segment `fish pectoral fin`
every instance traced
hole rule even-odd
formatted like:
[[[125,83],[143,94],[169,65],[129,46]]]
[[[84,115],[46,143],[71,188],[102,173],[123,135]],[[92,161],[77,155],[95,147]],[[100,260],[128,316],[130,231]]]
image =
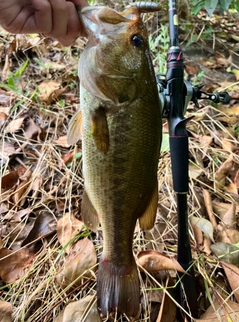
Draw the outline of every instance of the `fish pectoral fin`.
[[[141,217],[139,218],[139,222],[140,226],[143,231],[152,229],[154,225],[157,210],[158,202],[158,182],[157,180],[155,187],[150,201],[145,211]]]
[[[99,218],[97,212],[91,202],[86,191],[84,190],[82,197],[81,210],[81,216],[83,221],[87,227],[93,231],[97,231],[99,224]]]
[[[98,150],[99,151],[103,153],[107,153],[109,149],[109,131],[108,126],[105,109],[103,107],[99,107],[97,110],[91,111],[92,134],[95,144]]]
[[[78,110],[73,116],[70,121],[67,133],[67,143],[70,145],[77,143],[82,137],[82,114],[81,110]]]

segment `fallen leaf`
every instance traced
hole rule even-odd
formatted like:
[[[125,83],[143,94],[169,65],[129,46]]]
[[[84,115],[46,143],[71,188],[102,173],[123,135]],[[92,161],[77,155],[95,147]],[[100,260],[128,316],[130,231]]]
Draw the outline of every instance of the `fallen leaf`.
[[[62,247],[66,247],[66,252],[69,252],[71,245],[66,246],[72,239],[74,237],[78,234],[80,233],[84,226],[84,223],[76,218],[73,213],[66,213],[63,217],[58,220],[57,225],[57,234],[58,240],[62,246]]]
[[[197,217],[195,216],[191,216],[190,219],[191,223],[196,226],[203,232],[205,236],[209,237],[212,241],[214,241],[213,234],[213,227],[211,223],[211,222],[206,219]]]
[[[13,311],[11,303],[4,301],[0,301],[0,322],[12,322],[13,320],[11,314],[12,316],[12,309]]]
[[[27,248],[23,248],[17,251],[11,250],[5,248],[1,248],[3,249],[0,249],[0,274],[1,278],[5,283],[9,283],[14,282],[22,277],[27,273],[31,266],[33,262],[34,258],[34,253],[28,249]]]
[[[77,242],[78,246],[78,252],[72,259],[71,256],[69,261],[66,257],[66,262],[63,268],[59,272],[56,277],[57,282],[59,283],[62,288],[64,288],[72,284],[72,285],[76,286],[81,284],[83,278],[88,278],[92,276],[92,273],[88,270],[94,270],[97,262],[97,258],[95,248],[92,242],[88,238],[84,238],[84,239]]]
[[[214,229],[217,227],[217,224],[215,216],[213,210],[211,196],[208,190],[204,189],[203,190],[203,194],[206,208],[208,216],[212,225]]]
[[[23,241],[22,246],[24,246],[40,238],[46,237],[50,235],[56,231],[56,221],[53,215],[49,212],[43,212],[38,215],[32,228],[25,240]]]
[[[220,260],[239,266],[239,248],[234,245],[226,243],[219,242],[212,245],[211,244],[211,249],[213,252],[219,259]]]
[[[66,306],[63,312],[60,317],[60,318],[55,319],[54,322],[77,322],[81,321],[88,322],[100,322],[102,321],[99,315],[96,301],[94,296],[87,296],[78,301],[72,302],[71,302]]]
[[[219,261],[222,266],[224,270],[228,281],[233,292],[233,294],[236,298],[238,303],[239,303],[239,268],[236,266],[232,264],[223,261]]]
[[[218,225],[218,233],[216,239],[219,242],[221,242],[235,244],[239,242],[239,231],[235,229],[228,229],[220,225]]]
[[[34,121],[31,119],[29,119],[24,129],[24,134],[27,139],[36,139],[41,130],[40,131],[40,127],[36,125]]]
[[[169,257],[157,251],[153,250],[148,250],[144,251],[141,251],[138,255],[137,263],[139,266],[139,270],[141,266],[149,272],[156,272],[162,270],[175,270],[182,273],[186,273],[186,272],[177,261],[176,259],[172,258]]]
[[[195,322],[239,322],[238,313],[239,315],[239,304],[229,300],[227,302],[222,305],[221,305],[216,301],[214,301],[213,306],[211,305],[207,310],[200,318],[201,319],[194,319]],[[229,320],[229,316],[230,318],[232,320]]]
[[[21,127],[25,119],[25,117],[21,117],[16,119],[15,119],[11,121],[8,125],[5,130],[5,133],[13,133],[19,130]]]
[[[232,229],[236,229],[236,204],[234,203],[233,202],[228,210],[221,219],[222,219],[223,223],[229,228]]]
[[[220,189],[224,188],[226,182],[226,178],[227,174],[233,167],[233,163],[234,163],[233,159],[233,155],[231,153],[227,160],[223,163],[215,173],[215,182],[218,188]]]
[[[71,146],[67,143],[67,136],[65,135],[66,136],[62,136],[57,139],[53,141],[54,143],[63,147],[67,147]]]
[[[18,172],[17,171],[13,171],[11,172],[10,172],[4,176],[2,177],[1,181],[1,185],[2,189],[7,190],[11,189],[17,182],[19,178]]]
[[[38,88],[39,92],[40,92],[39,97],[42,100],[40,101],[47,103],[45,104],[50,104],[55,101],[66,91],[66,86],[65,88],[61,88],[61,83],[56,81],[51,80],[49,81],[45,81],[40,84]]]

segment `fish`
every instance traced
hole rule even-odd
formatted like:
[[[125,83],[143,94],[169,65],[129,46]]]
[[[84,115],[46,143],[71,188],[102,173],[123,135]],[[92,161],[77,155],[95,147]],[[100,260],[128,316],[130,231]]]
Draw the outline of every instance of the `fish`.
[[[132,248],[135,227],[138,219],[141,229],[150,230],[154,224],[158,202],[158,186],[157,173],[162,134],[162,126],[161,105],[153,66],[150,56],[147,30],[141,18],[141,13],[161,10],[159,5],[140,2],[138,6],[134,4],[121,12],[104,6],[88,6],[81,8],[79,15],[88,37],[88,42],[79,60],[80,96],[80,110],[75,114],[70,122],[67,136],[69,144],[73,144],[82,136],[82,149],[84,188],[81,205],[81,216],[86,225],[93,231],[97,231],[100,222],[103,233],[103,249],[99,264],[97,276],[97,303],[99,312],[102,317],[111,317],[123,313],[130,317],[134,318],[138,316],[140,311],[140,285],[138,272]]]

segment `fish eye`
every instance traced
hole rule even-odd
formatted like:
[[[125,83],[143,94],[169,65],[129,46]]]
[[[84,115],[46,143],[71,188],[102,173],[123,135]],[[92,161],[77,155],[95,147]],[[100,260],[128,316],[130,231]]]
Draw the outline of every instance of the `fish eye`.
[[[137,35],[133,35],[131,39],[132,43],[135,47],[140,47],[143,43],[143,39],[141,35],[139,35],[135,34]]]

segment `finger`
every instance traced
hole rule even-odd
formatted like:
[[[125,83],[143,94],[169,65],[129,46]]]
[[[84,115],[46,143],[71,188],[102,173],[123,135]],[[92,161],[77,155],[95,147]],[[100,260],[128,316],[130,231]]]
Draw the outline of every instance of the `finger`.
[[[58,38],[63,37],[67,34],[68,18],[69,20],[68,13],[68,6],[66,1],[64,0],[48,0],[51,6],[52,10],[52,23],[53,23],[51,32],[45,35],[52,37],[53,38]]]
[[[51,31],[53,26],[52,21],[52,12],[51,5],[48,0],[31,0],[33,8],[34,8],[35,12],[35,14],[30,17],[24,26],[25,28],[24,32],[29,32],[26,30],[31,30],[32,33],[35,26],[35,28],[37,33],[43,33],[47,34]]]

